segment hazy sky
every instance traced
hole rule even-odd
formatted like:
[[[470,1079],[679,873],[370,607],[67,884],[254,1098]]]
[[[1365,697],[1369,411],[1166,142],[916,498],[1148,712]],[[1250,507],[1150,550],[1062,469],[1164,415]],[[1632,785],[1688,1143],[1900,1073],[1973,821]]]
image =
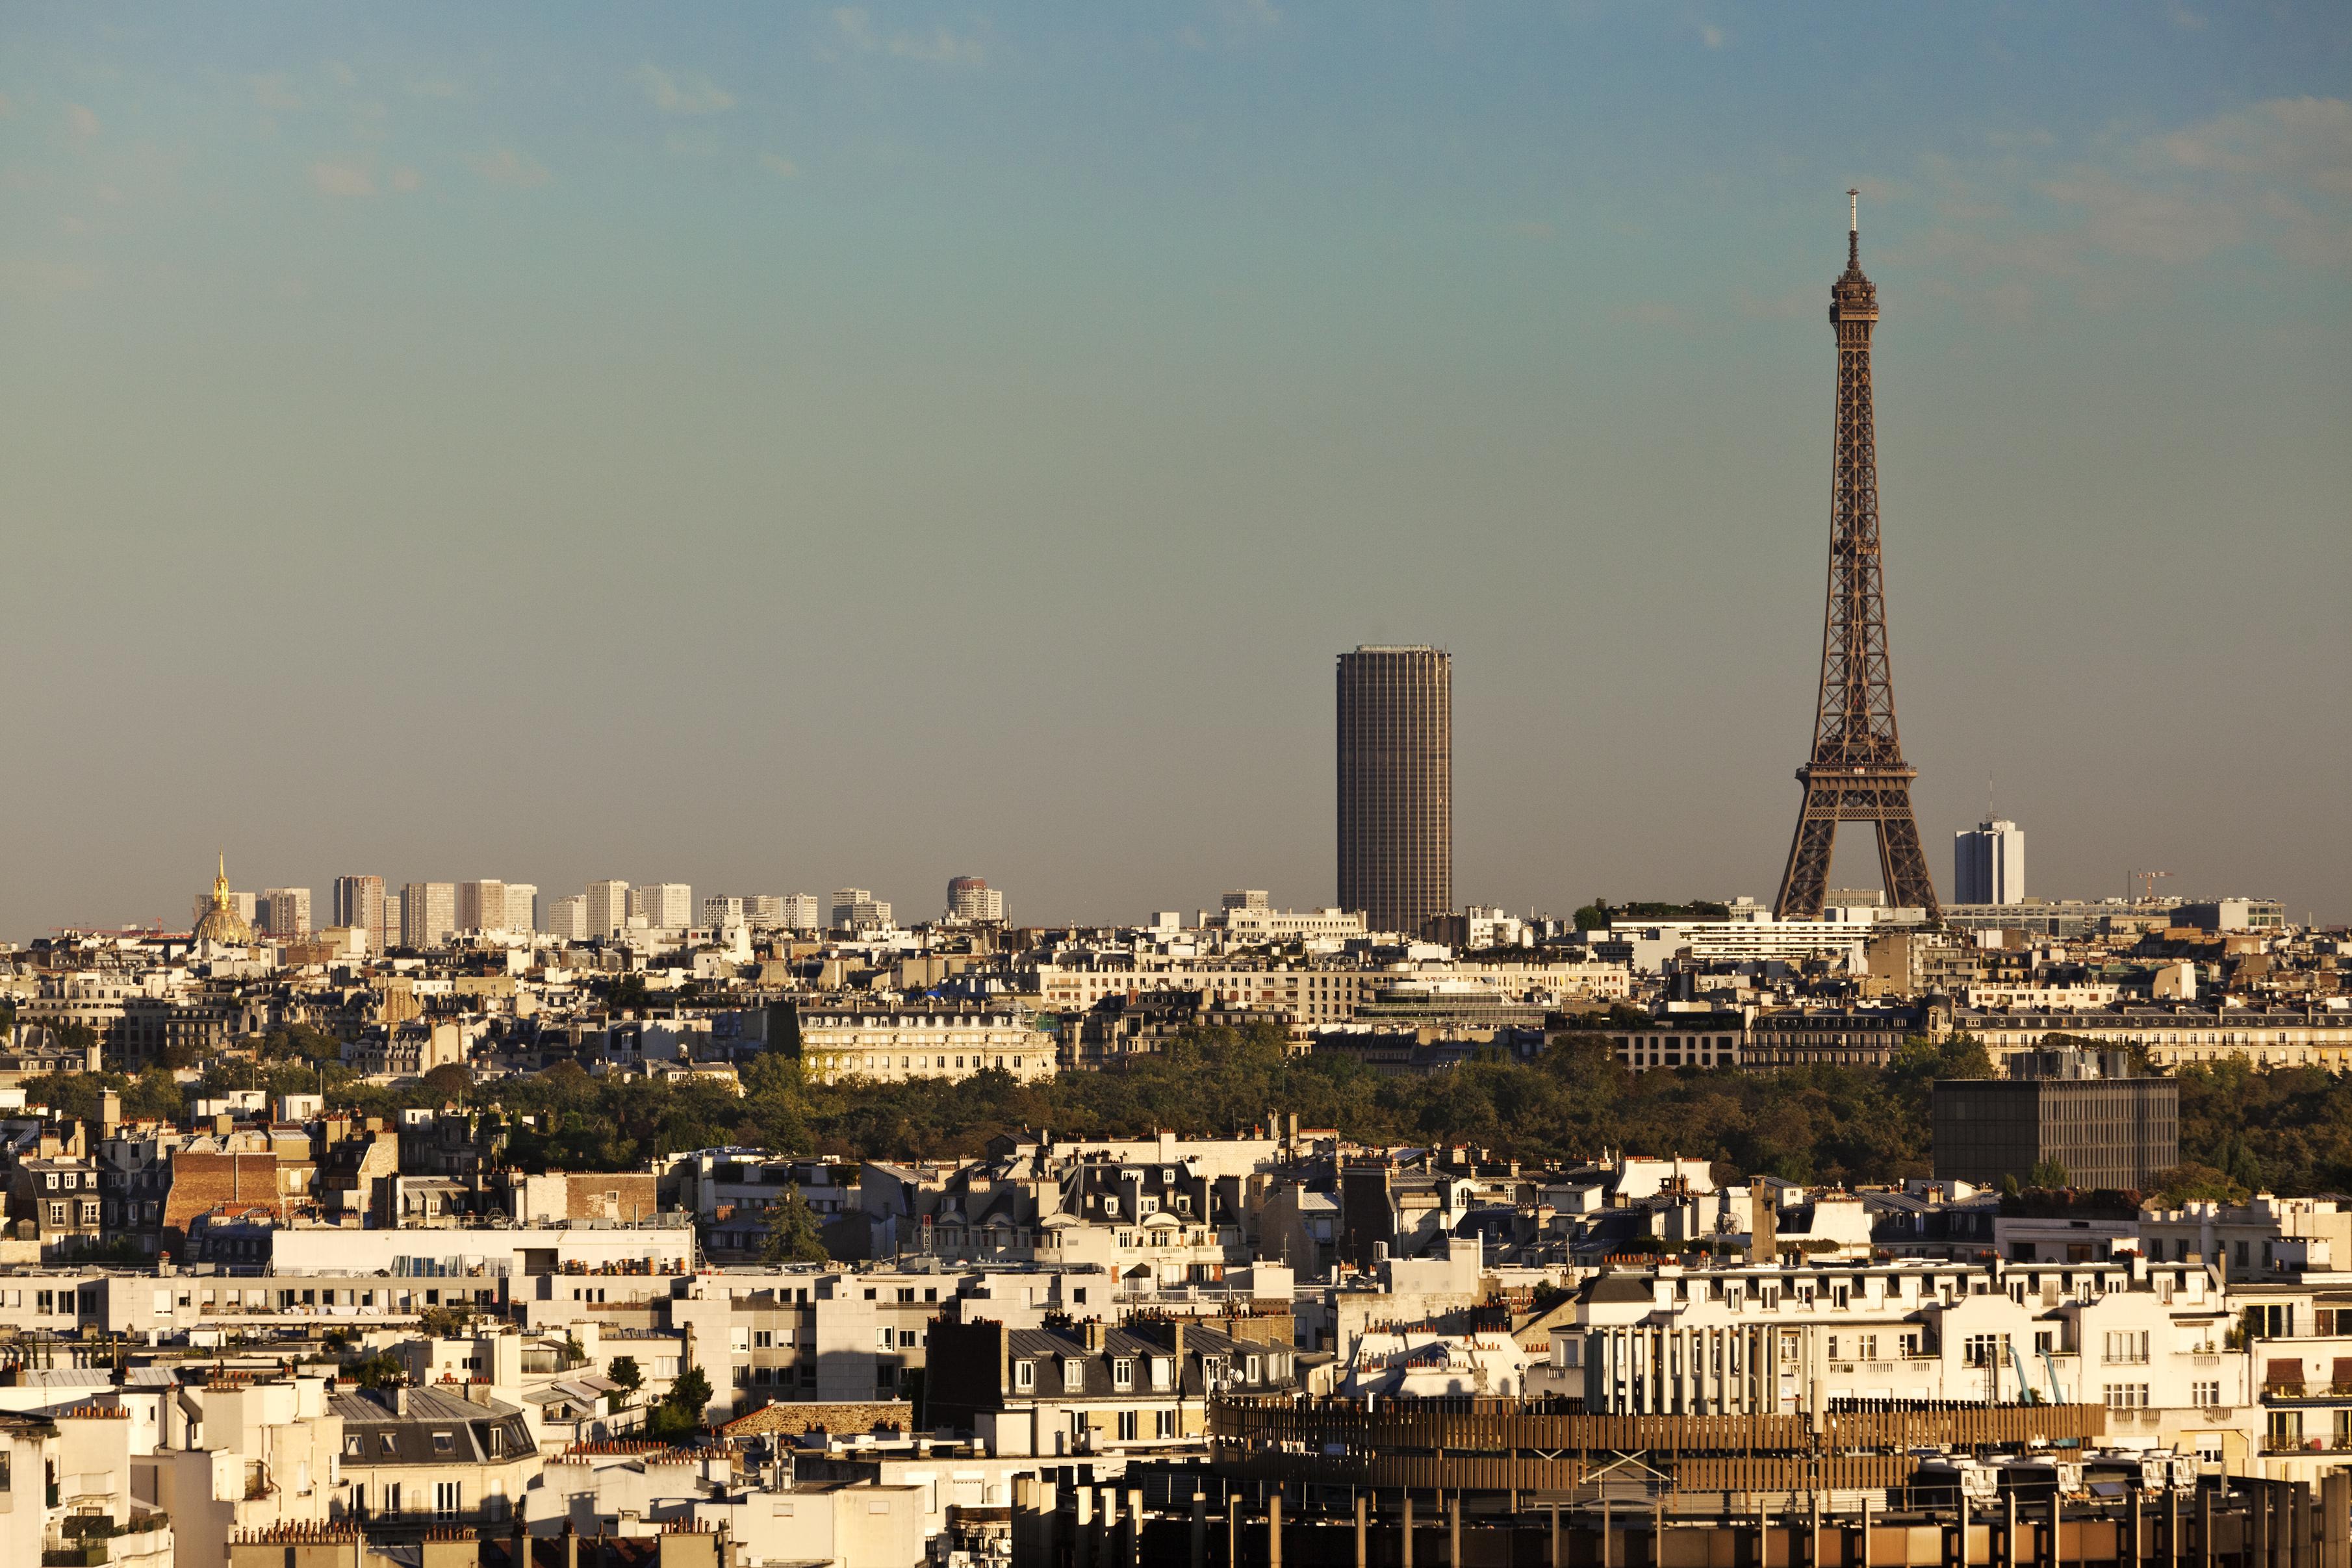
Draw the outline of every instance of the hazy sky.
[[[1015,919],[1133,919],[1248,883],[1299,905],[1333,896],[1333,655],[1361,641],[1432,641],[1454,654],[1458,897],[1562,913],[1591,897],[1770,896],[1788,846],[1818,674],[1834,372],[1827,287],[1843,262],[1847,185],[1862,186],[1864,265],[1879,285],[1878,410],[1895,688],[1932,866],[1948,897],[1951,834],[1996,803],[2027,830],[2032,893],[2116,894],[2134,866],[2174,871],[2171,892],[2257,894],[2352,919],[2352,13],[2322,5],[1308,6],[1279,1],[1188,6],[11,5],[0,28],[0,517],[5,517],[7,829],[0,934],[186,915],[223,843],[237,886],[331,885],[335,874],[531,880],[550,897],[604,875],[755,893],[866,885],[922,915],[959,872],[1003,886]],[[1832,884],[1875,885],[1865,840],[1848,835]]]

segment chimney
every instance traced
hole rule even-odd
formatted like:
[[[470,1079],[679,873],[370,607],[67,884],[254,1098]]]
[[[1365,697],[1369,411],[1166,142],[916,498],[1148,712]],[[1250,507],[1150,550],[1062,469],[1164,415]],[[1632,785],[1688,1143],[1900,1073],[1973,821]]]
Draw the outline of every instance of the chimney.
[[[1105,1346],[1105,1325],[1099,1318],[1088,1318],[1080,1325],[1086,1349],[1091,1353],[1099,1353]]]

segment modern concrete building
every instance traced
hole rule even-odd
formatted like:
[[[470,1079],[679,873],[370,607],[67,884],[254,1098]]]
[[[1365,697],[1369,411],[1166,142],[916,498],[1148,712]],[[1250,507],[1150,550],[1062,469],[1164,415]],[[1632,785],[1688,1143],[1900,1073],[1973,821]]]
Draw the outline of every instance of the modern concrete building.
[[[396,921],[388,919],[385,883],[381,876],[348,875],[336,878],[332,894],[332,925],[366,931],[371,946],[377,952],[383,950],[396,935]]]
[[[606,880],[590,883],[585,893],[588,935],[593,937],[609,936],[625,929],[631,911],[630,886],[625,881]]]
[[[277,937],[300,937],[308,936],[311,929],[311,891],[307,888],[275,888],[264,890],[257,900],[258,925],[263,934]]]
[[[2132,1076],[2126,1052],[2086,1052],[2071,1049],[2018,1052],[2006,1079],[1938,1081],[1932,1093],[1934,1171],[1937,1177],[1996,1186],[2008,1176],[2025,1181],[2036,1166],[2051,1161],[2064,1168],[2067,1185],[2079,1189],[2150,1190],[2158,1173],[2179,1164],[2179,1083],[2170,1078]]]
[[[969,876],[959,876],[951,879],[948,886],[947,916],[951,919],[978,923],[1000,923],[1005,918],[1003,891],[991,888],[984,879]]]
[[[437,883],[411,883],[404,885],[401,895],[401,938],[403,945],[415,949],[443,945],[457,927],[457,883],[441,882]]]
[[[887,902],[875,899],[868,889],[845,887],[834,891],[831,901],[831,927],[837,930],[853,932],[862,929],[889,927],[892,924],[892,905]]]
[[[2005,905],[2021,903],[2025,897],[2025,854],[2022,831],[2010,821],[1987,819],[1976,828],[1956,833],[1954,898],[1955,904]]]
[[[693,911],[690,885],[683,883],[656,883],[639,886],[629,893],[629,906],[631,915],[643,916],[648,927],[656,930],[683,930],[692,924]]]
[[[1339,656],[1338,664],[1338,904],[1343,909],[1362,913],[1373,930],[1417,934],[1424,922],[1452,911],[1450,654],[1428,646],[1367,646]]]
[[[824,915],[821,899],[814,894],[794,893],[782,897],[779,924],[795,932],[811,932],[823,929]]]
[[[567,941],[585,941],[591,934],[588,914],[588,900],[586,894],[573,894],[556,899],[550,906],[545,929],[548,934]]]

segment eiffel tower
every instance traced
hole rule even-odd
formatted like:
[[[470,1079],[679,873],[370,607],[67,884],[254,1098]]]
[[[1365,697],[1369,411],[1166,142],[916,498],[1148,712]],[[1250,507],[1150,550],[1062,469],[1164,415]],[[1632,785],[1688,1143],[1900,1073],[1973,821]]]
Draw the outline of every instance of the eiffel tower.
[[[1889,905],[1922,908],[1932,922],[1941,917],[1909,796],[1916,770],[1902,759],[1891,681],[1882,571],[1870,352],[1878,310],[1874,286],[1858,266],[1858,192],[1851,191],[1848,268],[1833,284],[1830,314],[1839,350],[1831,549],[1822,671],[1814,741],[1809,763],[1796,771],[1805,795],[1774,911],[1780,918],[1818,918],[1822,911],[1837,828],[1841,821],[1868,821],[1875,826],[1882,875]]]

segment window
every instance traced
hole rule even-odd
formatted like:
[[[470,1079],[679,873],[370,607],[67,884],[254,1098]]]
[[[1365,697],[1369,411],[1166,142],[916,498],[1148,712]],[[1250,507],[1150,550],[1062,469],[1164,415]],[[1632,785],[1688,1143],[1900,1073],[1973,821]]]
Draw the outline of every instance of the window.
[[[454,1481],[436,1482],[435,1492],[435,1512],[441,1519],[455,1519],[460,1509],[460,1483]]]
[[[918,1332],[913,1330],[899,1330],[897,1342],[901,1348],[917,1346],[919,1340]]]
[[[399,1450],[395,1435],[390,1432],[386,1432],[380,1435],[381,1452],[385,1456],[396,1456]]]
[[[2007,1354],[2008,1335],[1990,1333],[1979,1333],[1968,1336],[1964,1343],[1965,1364],[1971,1366],[1980,1366],[1996,1364]]]
[[[1063,1364],[1063,1381],[1065,1392],[1082,1392],[1085,1385],[1085,1363],[1081,1358],[1072,1357],[1065,1360]]]
[[[2191,1405],[2210,1408],[2221,1405],[2221,1385],[2218,1381],[2194,1382],[2191,1386]]]
[[[433,1447],[436,1454],[446,1454],[454,1451],[454,1434],[448,1431],[435,1431],[432,1436]]]
[[[1013,1385],[1016,1391],[1028,1392],[1034,1387],[1034,1362],[1021,1359],[1013,1364]]]
[[[2118,1410],[2147,1408],[2149,1404],[2149,1385],[2143,1384],[2108,1384],[2104,1386],[2105,1402],[2109,1409]]]
[[[1878,1338],[1875,1334],[1857,1335],[1856,1347],[1856,1354],[1859,1359],[1865,1361],[1875,1361],[1878,1355]]]
[[[754,1330],[752,1336],[752,1348],[761,1349],[773,1348],[774,1335],[772,1330]]]
[[[2108,1331],[2105,1336],[2105,1360],[2111,1364],[2146,1364],[2149,1359],[2149,1336],[2147,1331]]]
[[[1117,1413],[1117,1437],[1123,1442],[1131,1442],[1137,1439],[1139,1432],[1139,1414],[1132,1410],[1123,1410]]]
[[[356,1458],[363,1458],[363,1440],[359,1435],[351,1435],[346,1437],[344,1450],[345,1456]]]
[[[1134,1383],[1134,1361],[1130,1358],[1118,1358],[1113,1363],[1113,1386],[1115,1390],[1123,1391],[1132,1390]]]
[[[1165,1439],[1177,1437],[1177,1416],[1175,1411],[1164,1409],[1154,1412],[1154,1437]]]
[[[1829,1335],[1826,1339],[1825,1354],[1828,1358],[1832,1360],[1839,1359],[1839,1337],[1835,1335]]]

